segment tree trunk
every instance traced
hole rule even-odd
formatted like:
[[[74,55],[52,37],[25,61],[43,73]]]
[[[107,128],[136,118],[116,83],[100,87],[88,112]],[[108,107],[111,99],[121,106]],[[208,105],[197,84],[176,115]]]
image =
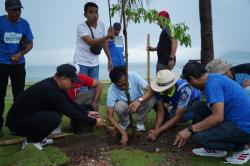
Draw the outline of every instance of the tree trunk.
[[[212,13],[211,4],[211,0],[199,0],[199,11],[200,15],[201,33],[201,62],[204,66],[212,60],[214,59],[213,39],[212,20]]]

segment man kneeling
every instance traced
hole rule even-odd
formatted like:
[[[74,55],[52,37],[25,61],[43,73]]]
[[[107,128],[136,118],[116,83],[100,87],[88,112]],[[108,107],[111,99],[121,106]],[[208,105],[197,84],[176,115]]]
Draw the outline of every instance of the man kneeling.
[[[99,112],[87,112],[85,108],[77,104],[68,97],[67,90],[71,88],[74,82],[80,82],[77,76],[75,67],[69,64],[64,64],[57,67],[57,71],[54,76],[41,81],[33,85],[26,90],[24,92],[15,102],[10,109],[7,115],[6,125],[14,135],[23,136],[27,137],[23,144],[22,149],[28,144],[32,144],[41,151],[44,145],[53,143],[52,139],[45,138],[60,124],[61,120],[61,114],[65,115],[72,119],[77,120],[85,124],[90,124],[95,125],[98,127],[102,127],[104,124],[103,120],[99,117]]]

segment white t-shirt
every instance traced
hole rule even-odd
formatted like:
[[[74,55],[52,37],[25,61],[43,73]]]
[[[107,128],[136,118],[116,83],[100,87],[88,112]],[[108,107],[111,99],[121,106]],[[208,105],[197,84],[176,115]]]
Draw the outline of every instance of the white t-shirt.
[[[90,35],[89,36],[92,38],[91,32],[88,26],[84,20],[83,22],[78,25],[77,28],[77,34],[76,47],[74,57],[74,62],[81,65],[93,67],[91,66],[97,66],[99,63],[99,56],[94,54],[90,51],[90,45],[87,44],[81,37]],[[106,35],[105,30],[104,24],[98,20],[96,28],[92,27],[91,28],[93,32],[94,37],[96,38],[100,38]]]

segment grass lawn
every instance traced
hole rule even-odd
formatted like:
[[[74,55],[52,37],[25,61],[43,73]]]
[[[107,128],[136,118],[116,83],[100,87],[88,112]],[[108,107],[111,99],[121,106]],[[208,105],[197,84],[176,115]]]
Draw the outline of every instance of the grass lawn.
[[[70,159],[66,155],[56,148],[54,147],[46,147],[44,151],[40,151],[32,146],[29,147],[23,151],[21,151],[21,144],[12,145],[0,146],[0,166],[43,166],[54,165],[52,166],[60,165],[68,161]],[[110,150],[108,153],[111,159],[111,164],[119,166],[144,166],[161,165],[162,162],[167,163],[167,161],[164,161],[167,156],[171,155],[171,152],[159,153],[151,153],[145,152],[141,150],[135,149],[126,150],[121,148],[116,150]],[[186,165],[186,160],[189,165],[199,166],[222,165],[226,165],[223,163],[224,159],[220,158],[199,157],[191,155],[181,159],[183,161],[175,165]],[[100,111],[104,118],[106,118],[105,105],[107,93],[108,86],[109,84],[105,83],[103,91],[102,96],[100,100]],[[4,115],[5,116],[10,107],[12,103],[12,96],[10,86],[9,86],[7,91],[6,104]],[[5,126],[3,129],[5,134],[4,137],[0,137],[0,141],[12,139],[21,138],[14,136],[10,135],[8,130]],[[146,128],[152,128],[154,124],[154,114],[155,113],[151,112],[148,117],[146,124]],[[64,131],[69,131],[69,119],[65,117],[63,118],[62,129]],[[244,165],[250,165],[250,162]]]

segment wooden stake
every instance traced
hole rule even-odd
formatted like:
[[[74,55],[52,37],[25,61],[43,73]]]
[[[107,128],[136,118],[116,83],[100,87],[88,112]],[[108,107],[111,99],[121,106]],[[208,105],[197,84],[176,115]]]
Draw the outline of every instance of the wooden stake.
[[[150,83],[150,52],[148,49],[147,54],[147,79],[149,85]],[[150,45],[150,34],[147,34],[147,49]]]

